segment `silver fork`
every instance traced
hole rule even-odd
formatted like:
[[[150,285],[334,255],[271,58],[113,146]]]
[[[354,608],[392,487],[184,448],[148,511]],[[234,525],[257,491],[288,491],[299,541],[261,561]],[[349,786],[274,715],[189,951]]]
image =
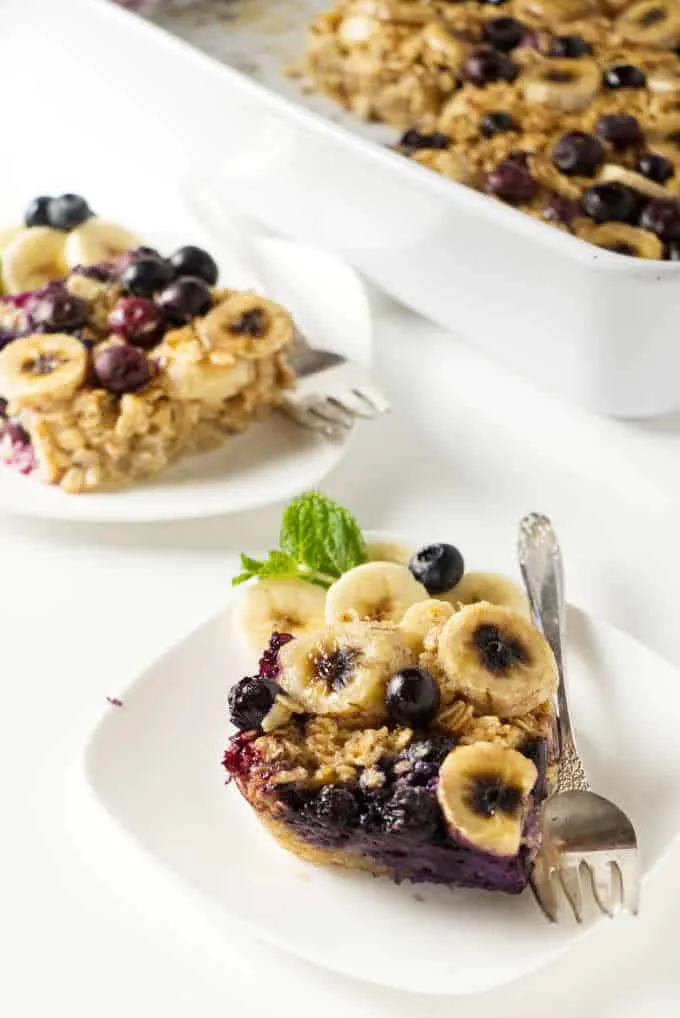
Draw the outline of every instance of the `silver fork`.
[[[560,886],[579,924],[584,920],[584,878],[590,884],[595,901],[603,913],[612,917],[621,909],[637,915],[640,892],[640,866],[636,834],[631,821],[616,804],[591,791],[575,741],[567,697],[565,662],[562,649],[565,629],[565,607],[563,568],[560,548],[550,520],[542,514],[528,514],[520,524],[518,547],[519,561],[534,620],[545,636],[555,655],[559,676],[557,725],[559,740],[559,755],[556,791],[543,803],[540,814],[541,845],[534,867],[532,887],[538,903],[549,920],[556,923],[559,918]]]
[[[351,430],[358,418],[371,419],[391,411],[391,405],[379,389],[369,382],[366,370],[338,353],[313,348],[299,330],[288,360],[297,377],[296,389],[286,395],[280,409],[300,426],[322,433],[328,438],[338,439]],[[199,178],[193,178],[183,191],[185,201],[205,231],[216,235],[236,253],[242,268],[250,276],[249,285],[260,294],[267,293],[258,266],[258,256],[248,238],[247,229],[241,228],[238,214],[226,206],[223,197],[217,199],[208,183]]]

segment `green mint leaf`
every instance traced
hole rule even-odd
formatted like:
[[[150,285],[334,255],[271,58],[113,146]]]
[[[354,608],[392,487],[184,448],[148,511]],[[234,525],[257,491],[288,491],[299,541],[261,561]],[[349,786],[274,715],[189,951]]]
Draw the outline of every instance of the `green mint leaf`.
[[[341,505],[319,492],[308,492],[293,500],[284,512],[281,529],[280,544],[285,553],[302,563],[311,571],[322,574],[325,578],[336,578],[349,569],[366,561],[367,555],[365,543],[359,527],[351,513]]]

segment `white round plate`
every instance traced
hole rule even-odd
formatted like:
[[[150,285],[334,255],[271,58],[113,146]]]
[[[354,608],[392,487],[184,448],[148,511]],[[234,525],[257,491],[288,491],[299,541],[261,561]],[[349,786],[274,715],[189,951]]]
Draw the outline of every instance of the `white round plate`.
[[[350,446],[351,434],[334,442],[302,429],[277,413],[215,451],[183,460],[150,481],[111,493],[70,495],[0,465],[0,511],[27,516],[86,522],[137,522],[193,518],[239,512],[286,499],[300,491],[315,486],[334,468]],[[82,164],[67,171],[60,166],[60,176],[17,182],[10,173],[0,203],[0,223],[13,223],[33,194],[76,190],[85,195],[96,211],[137,231],[144,241],[168,252],[185,243],[198,243],[210,250],[220,265],[220,284],[237,288],[250,284],[250,269],[239,262],[237,253],[205,233],[182,202],[179,189],[143,177],[139,168],[116,164],[111,182],[102,180],[102,164]],[[317,347],[335,350],[369,367],[371,359],[371,316],[364,287],[354,271],[335,255],[301,244],[268,236],[252,239],[267,294],[291,310],[302,333]]]
[[[245,660],[227,609],[174,646],[120,694],[124,706],[109,708],[91,736],[71,791],[72,820],[88,856],[106,880],[121,880],[135,900],[172,914],[179,929],[226,951],[236,923],[287,952],[341,973],[398,988],[425,993],[471,994],[504,984],[542,966],[599,923],[596,917],[578,927],[570,917],[555,927],[547,924],[528,891],[519,897],[402,883],[306,864],[281,849],[262,828],[234,786],[227,787],[220,763],[229,732],[225,706],[226,689],[243,674],[252,674],[253,660]],[[578,738],[594,788],[615,800],[629,813],[639,833],[646,875],[677,836],[680,812],[680,676],[674,667],[624,633],[573,608],[568,617],[571,688]]]

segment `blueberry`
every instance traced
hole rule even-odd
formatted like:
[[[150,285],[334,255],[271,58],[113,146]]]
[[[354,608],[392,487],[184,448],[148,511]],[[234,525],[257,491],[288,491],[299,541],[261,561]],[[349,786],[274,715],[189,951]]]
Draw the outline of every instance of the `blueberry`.
[[[542,215],[544,219],[550,222],[554,222],[569,226],[573,220],[582,213],[580,202],[574,199],[570,199],[554,193],[548,200],[542,211]]]
[[[166,286],[172,280],[174,273],[168,262],[158,256],[137,257],[126,265],[120,275],[120,282],[126,291],[134,296],[151,297]]]
[[[117,395],[134,392],[140,389],[150,380],[151,372],[149,363],[143,352],[135,347],[128,345],[113,345],[100,350],[95,354],[94,363],[94,370],[97,381],[107,390]]]
[[[168,259],[177,277],[190,276],[200,278],[213,287],[216,283],[218,278],[218,267],[211,255],[206,251],[196,246],[188,245],[179,249]]]
[[[212,305],[212,298],[210,289],[203,279],[191,277],[181,277],[171,284],[158,295],[157,302],[172,323],[179,325],[186,323],[195,317],[206,313]]]
[[[505,4],[508,0],[479,0],[479,2],[487,4],[493,6],[501,6]]]
[[[415,765],[420,762],[424,762],[438,766],[443,762],[446,757],[456,745],[456,741],[452,736],[441,733],[432,733],[426,738],[413,739],[399,757],[408,760]]]
[[[621,113],[605,115],[599,118],[595,127],[595,132],[599,138],[609,143],[618,151],[641,143],[643,139],[643,133],[637,119],[632,115]]]
[[[572,131],[564,134],[559,138],[552,152],[552,159],[555,166],[565,175],[593,176],[604,160],[605,154],[603,146],[593,135],[580,131]]]
[[[241,730],[258,729],[273,705],[279,689],[275,682],[259,676],[243,678],[230,689],[227,700],[232,723]]]
[[[88,219],[92,217],[93,213],[84,198],[75,194],[65,194],[60,196],[49,199],[47,206],[47,217],[49,225],[56,229],[67,231],[76,228]]]
[[[659,198],[650,200],[641,212],[640,223],[641,227],[654,233],[665,243],[680,241],[680,202],[672,199]]]
[[[279,654],[281,647],[293,639],[292,635],[275,631],[273,632],[268,646],[259,661],[259,675],[264,678],[275,679],[278,675],[280,670],[279,661]]]
[[[646,78],[643,72],[638,68],[633,65],[625,64],[619,64],[608,68],[605,72],[604,77],[606,86],[611,89],[629,88],[634,89],[640,89],[646,87]]]
[[[583,208],[588,216],[599,223],[615,221],[634,223],[639,215],[640,199],[636,192],[622,184],[616,182],[593,185],[585,191],[582,197]]]
[[[384,803],[382,811],[383,825],[386,833],[403,835],[421,840],[425,840],[433,835],[438,825],[439,817],[439,808],[434,795],[426,788],[410,786],[402,782],[397,785],[391,797]]]
[[[450,590],[457,585],[464,573],[464,560],[459,550],[450,544],[440,543],[426,546],[418,551],[409,562],[409,568],[412,574],[427,590],[430,595],[437,595]]]
[[[488,174],[485,184],[485,188],[487,192],[511,204],[520,204],[531,201],[537,190],[537,184],[530,172],[528,166],[510,155]]]
[[[438,777],[439,768],[436,764],[423,761],[415,763],[411,771],[406,774],[402,780],[415,787],[429,787]]]
[[[486,114],[482,120],[480,126],[480,132],[483,137],[490,138],[495,136],[500,133],[519,130],[517,123],[509,113],[501,111],[493,111]]]
[[[26,227],[30,227],[45,226],[49,225],[48,210],[48,206],[51,198],[47,196],[39,196],[32,200],[26,210],[24,216],[24,223]]]
[[[119,300],[109,315],[108,324],[112,332],[124,338],[135,345],[148,349],[156,345],[162,337],[165,326],[165,316],[161,308],[151,300],[139,297],[127,297]]]
[[[554,38],[550,50],[550,55],[555,57],[562,58],[577,59],[585,55],[592,53],[592,47],[582,36],[574,34],[558,36]]]
[[[640,157],[637,168],[640,173],[649,179],[661,184],[665,184],[670,178],[674,176],[675,170],[673,163],[665,157],[657,153],[645,153]]]
[[[488,47],[478,47],[468,56],[463,65],[463,72],[466,79],[478,87],[482,87],[497,81],[513,82],[517,76],[518,70],[515,64],[504,54]]]
[[[358,826],[360,812],[357,799],[349,787],[338,785],[328,785],[323,787],[315,798],[309,803],[308,810],[321,824],[348,829]]]
[[[5,398],[0,397],[0,420],[6,419],[7,414],[6,414],[8,402]]]
[[[449,147],[450,141],[448,136],[440,132],[423,133],[415,129],[410,129],[403,134],[398,143],[398,146],[409,151],[409,152],[428,149],[435,150],[443,150]]]
[[[484,41],[496,49],[508,52],[519,44],[525,35],[526,29],[522,23],[513,17],[503,16],[489,21],[484,25],[482,34]]]
[[[680,242],[676,241],[668,244],[665,252],[667,260],[676,261],[680,261]]]
[[[65,332],[82,326],[89,316],[90,306],[88,302],[72,294],[65,287],[54,288],[43,296],[33,299],[29,305],[29,314],[31,326],[38,331],[59,332]]]
[[[395,722],[415,728],[428,726],[436,715],[440,704],[440,692],[439,687],[430,672],[423,668],[409,667],[398,672],[389,680],[386,690],[386,706],[391,717]]]

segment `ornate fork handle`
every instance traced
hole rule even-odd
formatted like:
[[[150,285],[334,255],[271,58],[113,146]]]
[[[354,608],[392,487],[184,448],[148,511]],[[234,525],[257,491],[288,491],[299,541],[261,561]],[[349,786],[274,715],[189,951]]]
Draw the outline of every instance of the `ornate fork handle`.
[[[558,711],[557,721],[560,753],[558,768],[557,791],[589,790],[589,785],[575,741],[568,703],[566,684],[566,669],[562,646],[565,621],[564,581],[562,559],[558,542],[550,521],[546,516],[534,513],[526,516],[520,524],[518,547],[520,565],[534,620],[542,631],[554,654],[558,671],[558,689],[557,693]]]

